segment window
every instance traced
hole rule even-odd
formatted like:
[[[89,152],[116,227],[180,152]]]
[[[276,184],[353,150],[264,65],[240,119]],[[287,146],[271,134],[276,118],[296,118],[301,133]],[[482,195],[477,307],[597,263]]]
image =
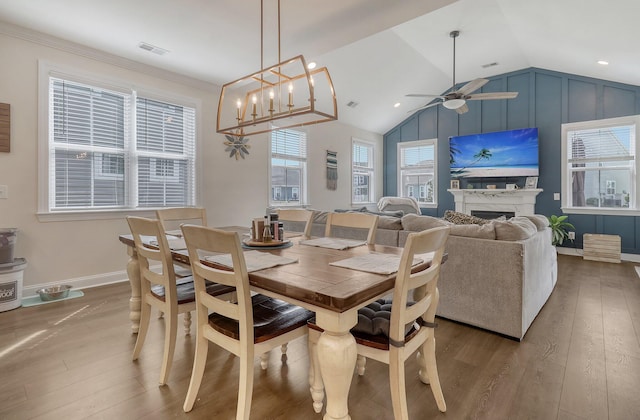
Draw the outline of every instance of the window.
[[[436,178],[436,149],[437,139],[423,140],[408,142],[402,142],[398,144],[398,166],[399,170],[398,179],[398,196],[405,197],[414,197],[422,207],[434,207],[437,205]]]
[[[640,126],[640,116],[633,116],[567,124],[562,125],[563,182],[562,189],[564,199],[563,204],[563,211],[570,213],[611,214],[620,214],[637,209],[638,186],[636,180],[638,161],[635,157]]]
[[[149,98],[144,93],[118,86],[107,87],[99,82],[80,82],[73,76],[63,75],[46,68],[41,71],[41,78],[46,84],[47,122],[43,137],[47,179],[41,186],[40,212],[120,210],[195,205],[195,108]]]
[[[291,129],[271,131],[271,183],[270,187],[271,193],[270,205],[278,206],[287,205],[307,205],[307,150],[306,146],[307,140],[305,132]]]
[[[370,203],[374,202],[374,190],[373,186],[374,180],[374,144],[355,139],[352,139],[352,203]]]

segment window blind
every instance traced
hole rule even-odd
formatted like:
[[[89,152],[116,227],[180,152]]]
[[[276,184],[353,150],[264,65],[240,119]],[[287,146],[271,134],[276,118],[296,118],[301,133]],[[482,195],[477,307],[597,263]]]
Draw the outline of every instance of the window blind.
[[[120,207],[125,205],[125,150],[129,141],[129,95],[53,78],[50,84],[50,126],[49,157],[50,161],[49,184],[54,193],[50,193],[50,208],[59,209]]]
[[[138,181],[137,188],[138,207],[155,207],[178,206],[190,203],[195,193],[194,189],[195,183],[193,167],[195,158],[195,113],[194,109],[143,98],[136,98],[136,160]]]
[[[275,205],[285,203],[306,204],[306,187],[307,137],[305,132],[296,130],[284,129],[271,132],[271,193],[270,202]]]
[[[119,92],[53,77],[49,78],[49,210],[59,210],[186,206],[195,204],[195,109],[142,97],[136,97],[136,92]]]

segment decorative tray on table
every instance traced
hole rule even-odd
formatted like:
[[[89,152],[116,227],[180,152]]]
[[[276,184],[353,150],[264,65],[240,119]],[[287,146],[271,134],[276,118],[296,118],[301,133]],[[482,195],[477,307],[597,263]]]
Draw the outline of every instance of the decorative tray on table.
[[[242,247],[247,248],[274,249],[285,248],[292,246],[292,242],[288,239],[285,239],[281,241],[277,240],[268,241],[270,242],[257,241],[250,239],[246,239],[242,241]]]

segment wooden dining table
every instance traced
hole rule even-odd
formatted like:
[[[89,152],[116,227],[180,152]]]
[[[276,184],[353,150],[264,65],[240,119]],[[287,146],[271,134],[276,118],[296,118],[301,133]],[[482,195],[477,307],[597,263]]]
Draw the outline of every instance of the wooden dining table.
[[[402,254],[402,248],[377,245],[364,245],[342,250],[323,248],[299,244],[301,237],[290,238],[294,245],[284,248],[263,250],[279,256],[297,259],[297,263],[282,265],[249,273],[249,282],[253,291],[307,308],[316,313],[316,324],[324,330],[317,344],[318,357],[322,382],[326,396],[326,412],[323,420],[349,419],[347,400],[357,356],[356,342],[350,331],[357,323],[357,310],[394,290],[395,274],[378,274],[334,266],[331,263],[357,256],[375,253],[398,255]],[[127,271],[131,285],[130,316],[133,332],[137,333],[140,317],[140,286],[139,265],[131,235],[121,235],[118,239],[127,246],[129,258]],[[311,376],[310,381],[314,407],[318,413],[322,406],[322,390],[314,389],[313,384],[319,384]],[[189,265],[189,257],[186,250],[172,250],[173,260],[179,264]],[[227,226],[224,230],[236,230],[241,234],[248,229]],[[430,260],[425,259],[415,270],[430,264]],[[310,376],[315,374],[311,368]]]

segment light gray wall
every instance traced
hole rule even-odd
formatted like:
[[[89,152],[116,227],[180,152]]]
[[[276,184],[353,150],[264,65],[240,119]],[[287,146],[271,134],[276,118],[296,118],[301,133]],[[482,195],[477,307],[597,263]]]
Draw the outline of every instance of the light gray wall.
[[[19,231],[15,255],[27,259],[28,265],[24,273],[25,294],[33,293],[38,286],[53,283],[70,283],[78,287],[125,279],[126,249],[118,240],[118,234],[128,233],[128,227],[122,214],[103,220],[67,221],[42,221],[37,217],[38,163],[38,60],[45,60],[56,65],[78,69],[84,72],[130,82],[152,89],[168,91],[178,95],[194,98],[201,102],[198,151],[199,163],[200,204],[206,206],[211,226],[248,225],[251,218],[262,215],[268,203],[268,169],[269,153],[267,135],[251,137],[250,155],[244,160],[231,159],[224,151],[223,136],[215,133],[215,120],[219,88],[179,77],[166,77],[160,72],[133,70],[131,65],[106,56],[104,60],[95,58],[95,54],[85,54],[81,47],[72,54],[62,42],[46,42],[56,48],[4,34],[0,30],[0,53],[3,58],[0,68],[0,102],[11,104],[11,153],[0,153],[0,184],[9,186],[9,198],[0,200],[0,227],[17,227]],[[336,122],[309,127],[310,205],[323,210],[350,207],[350,163],[352,135],[378,144],[378,168],[382,167],[382,136]],[[339,163],[338,191],[327,191],[325,184],[325,149],[337,150]],[[382,194],[382,169],[376,180],[378,196]]]

